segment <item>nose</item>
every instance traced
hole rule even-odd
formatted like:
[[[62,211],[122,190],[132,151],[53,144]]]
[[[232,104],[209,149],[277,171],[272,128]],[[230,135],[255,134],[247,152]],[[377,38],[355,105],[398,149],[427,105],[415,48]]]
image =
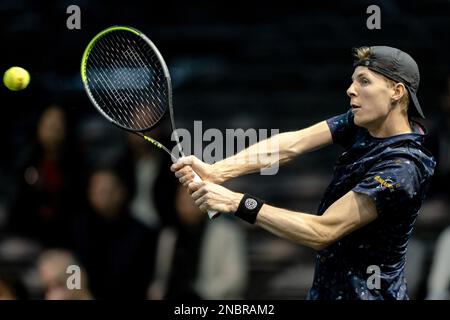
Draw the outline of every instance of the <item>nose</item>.
[[[352,83],[349,87],[346,92],[349,97],[352,98],[350,97],[355,97],[357,95],[355,89],[354,83]]]

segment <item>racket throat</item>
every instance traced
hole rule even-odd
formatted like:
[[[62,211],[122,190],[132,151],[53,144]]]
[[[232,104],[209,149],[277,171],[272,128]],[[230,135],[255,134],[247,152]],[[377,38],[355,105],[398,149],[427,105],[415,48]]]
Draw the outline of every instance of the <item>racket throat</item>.
[[[176,163],[177,159],[170,151],[170,150],[160,143],[154,139],[143,134],[142,133],[142,137],[147,141],[151,143],[157,147],[165,151],[171,158],[174,163],[175,161]]]

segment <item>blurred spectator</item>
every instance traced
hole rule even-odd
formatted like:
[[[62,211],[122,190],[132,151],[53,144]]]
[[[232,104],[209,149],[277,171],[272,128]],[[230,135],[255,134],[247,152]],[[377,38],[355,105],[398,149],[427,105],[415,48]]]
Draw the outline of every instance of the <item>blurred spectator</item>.
[[[427,215],[426,219],[431,220],[430,223],[434,222],[435,225],[442,230],[443,222],[450,222],[450,214],[441,211],[449,205],[449,188],[447,188],[447,182],[450,177],[450,75],[446,80],[446,87],[444,93],[440,98],[438,112],[430,117],[428,126],[430,129],[426,142],[426,146],[434,155],[437,162],[430,189],[428,202],[432,203],[432,210],[426,210]]]
[[[146,224],[147,226],[155,228],[165,224],[173,224],[175,218],[174,209],[174,195],[178,181],[169,170],[171,164],[170,159],[166,154],[137,135],[129,133],[128,141],[133,159],[133,167],[135,179],[135,194],[131,203],[131,211],[134,217]],[[152,131],[152,138],[162,139],[158,135],[158,131]]]
[[[433,181],[432,192],[441,195],[448,199],[449,194],[449,190],[447,187],[447,182],[450,177],[450,76],[448,76],[446,80],[446,89],[445,94],[441,97],[439,113],[433,118],[435,122],[430,139],[430,149],[436,149],[434,150],[437,160],[437,166]]]
[[[97,169],[90,175],[88,190],[88,209],[76,219],[73,229],[72,247],[77,256],[85,267],[90,280],[90,286],[93,296],[100,299],[116,298],[137,299],[144,299],[146,295],[146,289],[149,283],[152,273],[155,240],[156,236],[151,230],[131,216],[129,209],[131,195],[127,187],[126,179],[120,173],[110,169]]]
[[[0,300],[20,300],[27,299],[28,295],[25,287],[21,280],[16,277],[13,277],[5,275],[0,275]]]
[[[411,298],[416,299],[424,299],[429,296],[430,284],[430,280],[429,273],[431,268],[433,252],[434,252],[438,235],[443,231],[450,222],[450,214],[449,189],[446,185],[450,175],[450,76],[444,81],[438,83],[445,83],[445,88],[436,88],[436,92],[440,91],[444,93],[439,98],[438,109],[436,113],[426,119],[429,130],[426,140],[426,148],[431,151],[435,158],[437,163],[430,188],[428,198],[424,201],[417,220],[416,229],[408,247],[406,272],[408,280],[408,288]]]
[[[450,76],[448,76],[446,83],[446,92],[442,97],[440,103],[440,113],[434,118],[436,122],[433,134],[431,138],[432,144],[436,150],[437,166],[433,182],[432,189],[435,198],[430,201],[429,215],[442,218],[436,221],[437,228],[435,228],[440,234],[435,244],[433,258],[431,265],[430,272],[427,278],[427,288],[426,299],[433,300],[450,299],[450,227],[443,229],[450,221],[450,213],[449,190],[447,183],[450,176]]]
[[[81,267],[79,263],[70,252],[63,250],[45,250],[40,256],[38,262],[38,269],[39,275],[44,291],[44,298],[47,300],[90,300],[92,297],[88,287],[88,282],[86,273]],[[79,267],[81,271],[80,276],[80,289],[75,288],[71,289],[67,286],[67,281],[71,274],[67,272],[69,266],[74,265]]]
[[[25,149],[19,159],[19,183],[17,191],[9,211],[9,226],[13,232],[36,240],[45,246],[60,246],[64,245],[67,224],[76,206],[79,202],[76,197],[79,193],[81,164],[77,157],[74,146],[69,141],[70,134],[68,130],[65,110],[58,106],[49,106],[42,114],[38,122],[36,140],[30,148]]]
[[[436,246],[432,265],[428,280],[428,285],[427,300],[441,300],[445,299],[450,300],[450,230],[450,226],[439,237]]]
[[[207,220],[205,214],[201,212],[195,204],[185,188],[180,186],[177,190],[176,197],[176,208],[179,222],[176,228],[168,227],[164,228],[160,234],[157,253],[155,277],[148,291],[148,298],[153,299],[186,299],[190,300],[205,299],[238,299],[243,297],[243,293],[246,287],[247,275],[246,243],[244,239],[244,234],[234,222],[222,217],[212,221]]]

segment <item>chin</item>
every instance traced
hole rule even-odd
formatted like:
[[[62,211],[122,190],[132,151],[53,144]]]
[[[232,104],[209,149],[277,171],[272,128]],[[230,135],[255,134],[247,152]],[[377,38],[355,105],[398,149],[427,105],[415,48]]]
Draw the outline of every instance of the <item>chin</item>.
[[[361,127],[367,129],[370,127],[373,122],[373,120],[365,118],[358,116],[355,115],[354,120],[354,122],[356,126]]]
[[[364,127],[365,122],[363,118],[357,114],[355,114],[354,117],[354,121],[355,125],[359,126],[360,127]]]

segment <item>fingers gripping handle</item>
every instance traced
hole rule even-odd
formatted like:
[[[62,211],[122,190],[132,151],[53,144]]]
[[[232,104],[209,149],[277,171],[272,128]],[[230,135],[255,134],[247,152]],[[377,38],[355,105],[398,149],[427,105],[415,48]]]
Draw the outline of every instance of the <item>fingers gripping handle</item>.
[[[207,212],[210,219],[213,219],[219,216],[221,214],[217,211],[213,210],[208,210]],[[194,180],[192,181],[196,182],[200,182],[202,181],[200,177],[194,172]]]

